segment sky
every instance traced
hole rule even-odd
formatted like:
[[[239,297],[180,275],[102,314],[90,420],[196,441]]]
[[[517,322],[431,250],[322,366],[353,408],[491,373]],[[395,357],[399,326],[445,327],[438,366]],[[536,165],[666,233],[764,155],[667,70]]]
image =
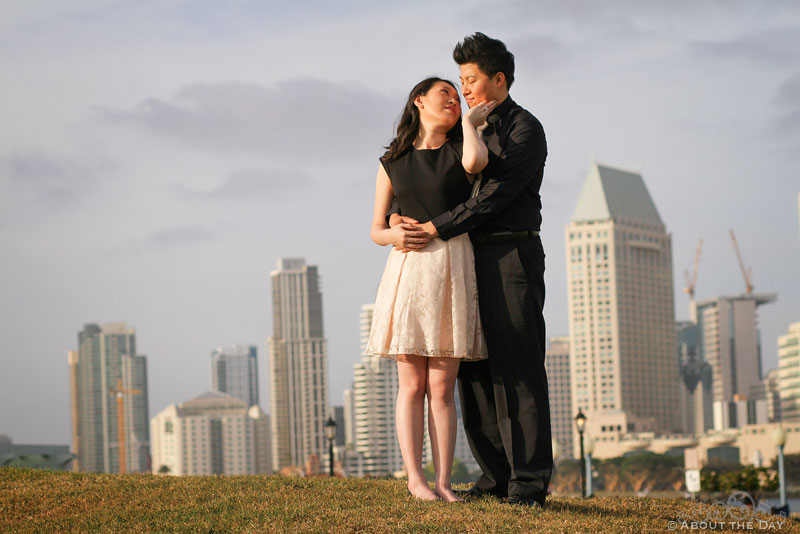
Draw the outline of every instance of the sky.
[[[777,365],[777,337],[800,318],[800,240],[798,218],[800,147],[800,5],[791,1],[520,1],[292,2],[169,0],[159,2],[0,0],[0,337],[5,348],[0,365],[0,431],[19,443],[70,443],[67,351],[77,349],[77,333],[88,323],[125,322],[136,328],[138,350],[148,358],[150,416],[210,389],[210,354],[216,346],[258,345],[262,407],[269,411],[267,338],[271,335],[270,273],[280,257],[303,257],[320,271],[329,362],[330,402],[340,404],[360,358],[358,322],[361,305],[372,301],[389,251],[369,240],[377,159],[390,138],[409,89],[431,73],[458,80],[451,48],[465,36],[478,30],[504,41],[516,56],[516,79],[510,95],[544,124],[549,152],[542,188],[548,335],[568,334],[564,232],[592,160],[640,172],[672,237],[676,318],[688,317],[683,271],[692,264],[698,239],[704,240],[696,291],[699,298],[745,291],[728,231],[734,229],[757,292],[776,292],[779,300],[759,310],[765,372]]]

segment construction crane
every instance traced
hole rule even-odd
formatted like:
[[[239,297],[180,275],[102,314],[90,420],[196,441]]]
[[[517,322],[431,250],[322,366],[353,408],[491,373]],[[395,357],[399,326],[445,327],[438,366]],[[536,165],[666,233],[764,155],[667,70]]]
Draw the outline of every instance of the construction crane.
[[[117,423],[119,454],[119,473],[126,473],[126,453],[125,436],[124,413],[124,396],[127,394],[131,395],[136,394],[140,394],[141,390],[131,390],[123,389],[122,380],[118,378],[116,388],[111,389],[109,393],[116,397],[117,407]]]
[[[753,290],[752,277],[752,269],[749,267],[745,268],[735,235],[731,228],[729,231],[733,244],[734,248],[746,287],[746,293],[751,294]]]
[[[687,269],[684,270],[686,285],[683,290],[685,292],[689,295],[689,318],[693,323],[697,323],[697,309],[695,299],[695,290],[699,267],[699,263],[703,240],[699,238],[691,276]]]
[[[697,280],[699,265],[703,240],[699,239],[697,246],[691,277],[687,269],[684,270],[684,274],[686,282],[686,287],[682,290],[689,295],[690,299],[694,300],[696,282]]]

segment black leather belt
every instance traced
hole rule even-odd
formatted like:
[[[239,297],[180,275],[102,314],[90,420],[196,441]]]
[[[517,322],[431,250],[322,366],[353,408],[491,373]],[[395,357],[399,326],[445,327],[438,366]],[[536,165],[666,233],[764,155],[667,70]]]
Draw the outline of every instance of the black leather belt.
[[[539,236],[541,231],[527,230],[524,231],[517,231],[497,232],[482,234],[470,235],[471,241],[475,244],[493,243],[511,241],[511,240],[528,239]]]

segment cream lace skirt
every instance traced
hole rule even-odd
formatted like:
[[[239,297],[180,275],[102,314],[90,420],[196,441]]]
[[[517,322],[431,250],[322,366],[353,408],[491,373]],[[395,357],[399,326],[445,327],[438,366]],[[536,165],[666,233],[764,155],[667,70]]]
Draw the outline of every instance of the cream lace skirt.
[[[434,237],[423,250],[403,254],[393,247],[378,289],[366,353],[394,359],[402,353],[434,357],[450,357],[474,360],[487,358],[487,353],[478,311],[478,298],[472,245],[467,235],[463,234],[447,241]]]

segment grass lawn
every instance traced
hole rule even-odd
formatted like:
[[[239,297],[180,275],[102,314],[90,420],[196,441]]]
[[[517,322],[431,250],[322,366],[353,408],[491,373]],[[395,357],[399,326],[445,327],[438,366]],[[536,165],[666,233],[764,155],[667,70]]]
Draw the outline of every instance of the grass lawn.
[[[467,503],[421,502],[407,496],[404,482],[385,480],[279,477],[275,476],[179,477],[149,475],[109,475],[6,468],[0,470],[0,533],[205,533],[472,533],[505,532],[557,533],[724,532],[740,532],[748,530],[733,523],[732,510],[722,510],[724,518],[712,528],[679,523],[680,518],[694,512],[698,518],[708,517],[710,507],[678,500],[625,497],[603,497],[588,499],[551,497],[545,510],[516,507],[491,499]],[[753,522],[751,532],[771,531],[800,533],[800,524],[772,516],[759,516]],[[770,522],[758,524],[758,518]]]

